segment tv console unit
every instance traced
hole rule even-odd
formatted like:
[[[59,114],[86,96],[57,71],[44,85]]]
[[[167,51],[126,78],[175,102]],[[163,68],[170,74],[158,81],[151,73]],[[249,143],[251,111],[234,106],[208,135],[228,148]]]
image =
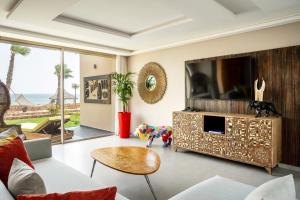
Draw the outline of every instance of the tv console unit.
[[[179,111],[173,113],[173,131],[175,151],[178,149],[183,149],[210,155],[241,162],[263,167],[264,167],[270,175],[273,169],[281,160],[281,117],[255,117],[255,115],[236,114],[226,113],[202,112],[191,112]]]

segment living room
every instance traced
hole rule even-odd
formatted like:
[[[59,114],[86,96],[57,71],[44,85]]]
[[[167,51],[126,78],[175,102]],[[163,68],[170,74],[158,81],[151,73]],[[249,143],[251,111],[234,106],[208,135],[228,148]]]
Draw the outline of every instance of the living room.
[[[71,0],[61,1],[3,0],[1,4],[0,41],[8,51],[14,45],[31,48],[30,56],[16,55],[11,87],[7,90],[10,50],[5,57],[0,50],[2,56],[0,76],[1,80],[0,105],[0,176],[0,199],[180,199],[300,199],[300,106],[299,102],[300,74],[300,2],[295,0],[269,0],[263,1],[253,0],[169,1]],[[40,82],[40,92],[53,93],[57,90],[54,105],[58,117],[55,122],[50,122],[38,131],[27,132],[25,125],[32,125],[32,121],[11,122],[7,117],[13,109],[12,89],[25,96],[39,86],[37,82],[39,74],[33,60],[26,64],[37,48],[56,52],[55,62],[46,54],[39,59],[50,63]],[[67,138],[70,121],[66,123],[66,116],[71,115],[72,119],[73,100],[81,119],[75,123],[83,137],[74,132],[73,138]],[[74,80],[66,78],[66,63],[73,72]],[[53,64],[59,64],[61,72],[57,77],[53,75]],[[67,96],[64,90],[71,91],[71,105],[67,105]],[[56,124],[55,143],[49,131]],[[79,93],[73,91],[71,83],[77,83]],[[20,110],[18,114],[24,116],[29,112]],[[23,74],[27,77],[26,81],[18,77]],[[7,154],[9,147],[17,150]],[[22,176],[25,172],[31,175]]]

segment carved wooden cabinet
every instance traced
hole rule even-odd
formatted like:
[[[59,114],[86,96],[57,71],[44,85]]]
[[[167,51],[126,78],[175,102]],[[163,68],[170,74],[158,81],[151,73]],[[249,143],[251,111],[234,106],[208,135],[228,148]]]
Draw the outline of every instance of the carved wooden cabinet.
[[[263,167],[270,173],[272,168],[278,164],[281,158],[281,117],[263,117],[257,118],[253,115],[232,114],[205,112],[185,112],[181,111],[173,113],[174,145],[176,150],[179,148],[215,156],[227,159],[238,161]],[[216,125],[219,132],[205,130],[214,126],[214,116],[216,120],[215,126]],[[223,131],[220,127],[223,123],[224,129]],[[205,124],[211,124],[208,126]]]

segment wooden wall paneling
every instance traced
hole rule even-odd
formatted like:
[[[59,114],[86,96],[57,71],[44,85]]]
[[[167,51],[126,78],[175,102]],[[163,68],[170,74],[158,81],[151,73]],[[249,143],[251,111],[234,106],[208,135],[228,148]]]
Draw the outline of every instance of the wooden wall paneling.
[[[281,76],[282,78],[282,66],[285,65],[285,59],[282,58],[282,50],[280,49],[275,49],[273,50],[268,50],[268,58],[269,62],[264,67],[265,69],[263,73],[264,75],[265,73],[268,78],[268,80],[265,98],[266,101],[269,101],[274,103],[278,112],[282,113],[282,100],[279,98],[282,98],[282,92],[281,94],[282,88],[281,90],[282,81]]]
[[[207,59],[224,58],[228,58],[244,56],[251,56],[253,60],[254,74],[254,80],[258,77],[263,77],[266,82],[266,89],[264,95],[264,100],[273,102],[275,104],[276,108],[282,115],[282,162],[288,164],[300,166],[300,103],[300,55],[300,46],[295,46],[291,47],[287,47],[275,49],[253,52],[234,55],[229,55]],[[237,113],[244,114],[253,114],[254,112],[249,109],[247,101],[203,100],[194,100],[193,107],[204,111],[217,112]],[[187,61],[186,63],[198,62],[200,60],[193,60],[191,61]]]
[[[293,124],[293,128],[292,132],[295,133],[299,132],[297,133],[299,134],[293,134],[294,137],[293,139],[295,144],[295,145],[292,146],[294,147],[293,152],[296,152],[294,157],[295,161],[299,166],[300,164],[300,137],[300,88],[300,46],[296,46],[298,47],[293,48],[292,58],[293,74],[292,80],[293,82],[294,106],[293,108],[294,114],[292,118],[293,119],[292,124]]]
[[[294,58],[293,53],[295,49],[288,48],[286,54],[287,52],[287,62],[288,70],[287,68],[288,75],[286,79],[287,83],[286,88],[287,92],[286,111],[287,124],[286,125],[286,139],[291,142],[288,142],[289,145],[292,141],[295,145],[290,146],[287,150],[290,158],[287,162],[289,163],[293,163],[293,162],[297,163],[297,156],[299,156],[299,152],[296,152],[297,148],[296,143],[297,138],[297,134],[292,134],[296,131],[295,127],[297,122],[296,122],[294,118],[295,112],[295,90],[293,89],[294,81],[294,73],[296,72],[296,68],[294,64]]]
[[[291,160],[291,155],[290,151],[291,147],[288,147],[290,142],[291,136],[289,136],[289,126],[288,128],[289,120],[289,109],[288,104],[291,102],[288,102],[289,98],[288,95],[291,95],[289,91],[286,89],[290,87],[290,84],[288,87],[290,76],[289,70],[290,66],[290,63],[286,62],[287,60],[285,59],[286,55],[286,50],[282,47],[281,51],[279,64],[281,65],[281,76],[282,82],[281,80],[282,90],[282,95],[281,100],[282,110],[281,112],[283,117],[282,124],[282,149],[283,155],[282,162],[287,163],[285,164],[290,164],[292,159]]]
[[[297,149],[293,150],[296,152],[300,152],[300,133],[299,135],[300,129],[300,121],[299,123],[300,115],[300,79],[294,81],[294,89],[296,96],[295,98],[296,106],[294,114],[294,131],[299,133],[297,134],[296,135],[295,144],[295,148]],[[300,158],[299,153],[298,154],[296,158],[296,162],[299,167],[300,164]],[[298,62],[298,66],[300,64],[300,62]],[[300,66],[297,67],[299,67],[300,70]],[[299,73],[300,75],[300,72]]]
[[[270,67],[268,67],[272,69],[272,73],[270,73],[273,78],[271,90],[270,92],[271,96],[271,101],[274,102],[275,105],[277,110],[281,113],[282,111],[282,101],[277,97],[282,97],[282,72],[281,74],[282,66],[285,64],[281,63],[282,60],[280,54],[281,56],[281,51],[278,49],[277,49],[273,51],[273,55],[271,60]]]

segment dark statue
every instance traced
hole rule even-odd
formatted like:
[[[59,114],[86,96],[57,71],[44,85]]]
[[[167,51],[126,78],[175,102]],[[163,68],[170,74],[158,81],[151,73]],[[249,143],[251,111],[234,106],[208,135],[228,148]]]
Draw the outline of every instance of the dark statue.
[[[251,109],[255,109],[256,113],[256,117],[260,117],[262,116],[262,112],[265,111],[265,116],[269,116],[271,114],[277,116],[281,115],[282,114],[278,113],[276,109],[274,104],[270,102],[258,101],[251,101],[250,100],[249,105]]]

